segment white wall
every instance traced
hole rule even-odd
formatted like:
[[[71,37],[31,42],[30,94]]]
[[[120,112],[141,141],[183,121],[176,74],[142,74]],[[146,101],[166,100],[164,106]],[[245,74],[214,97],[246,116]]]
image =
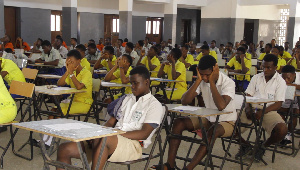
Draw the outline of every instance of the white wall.
[[[201,8],[201,18],[230,18],[231,16],[232,6],[231,8],[232,1],[230,0],[208,0],[207,2],[207,6]]]
[[[258,5],[256,6],[239,6],[237,12],[237,18],[258,19],[271,20],[280,20],[280,6],[276,5]]]
[[[98,13],[111,14],[119,14],[119,0],[78,0],[78,4],[77,11],[80,12]]]
[[[164,15],[164,5],[162,4],[148,4],[134,3],[133,6],[133,15],[136,16],[141,16],[158,17],[163,17]]]
[[[7,6],[23,7],[34,8],[46,9],[57,10],[62,10],[62,0],[28,0],[4,0],[4,5]]]

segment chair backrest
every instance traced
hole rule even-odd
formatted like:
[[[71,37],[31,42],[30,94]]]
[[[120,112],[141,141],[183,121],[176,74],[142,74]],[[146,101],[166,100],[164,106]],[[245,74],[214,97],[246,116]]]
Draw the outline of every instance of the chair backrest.
[[[11,83],[9,92],[12,94],[14,94],[22,96],[31,98],[34,90],[35,85],[31,83],[22,82],[16,81],[12,81]]]
[[[16,63],[19,68],[23,68],[27,67],[27,65],[28,61],[25,59],[15,59],[17,60]]]
[[[226,75],[228,75],[228,70],[226,69],[219,68],[221,69],[218,70]]]
[[[250,75],[253,76],[257,74],[257,68],[255,66],[251,66],[250,69]]]
[[[252,66],[257,66],[257,59],[251,59]]]
[[[295,99],[296,87],[294,86],[287,86],[286,92],[285,95],[285,99],[288,100],[294,100]]]
[[[226,67],[225,66],[226,61],[223,59],[219,59],[218,62],[218,66],[222,67]]]
[[[222,54],[217,54],[217,57],[218,61],[222,59]]]
[[[193,75],[193,71],[186,71],[186,81],[188,82],[192,82]]]
[[[95,79],[91,80],[93,81],[93,91],[95,92],[99,92],[100,91],[101,81],[100,79]]]
[[[23,74],[26,79],[35,80],[38,73],[38,70],[37,69],[23,68],[22,71]]]

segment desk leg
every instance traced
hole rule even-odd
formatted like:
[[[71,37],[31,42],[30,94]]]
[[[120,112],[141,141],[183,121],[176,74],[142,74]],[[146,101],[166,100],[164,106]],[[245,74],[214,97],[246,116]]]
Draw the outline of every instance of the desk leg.
[[[83,166],[84,169],[90,170],[91,169],[88,162],[86,155],[83,151],[82,149],[81,142],[77,142],[77,147],[79,151]]]
[[[104,146],[105,148],[107,138],[105,136],[102,140],[102,142],[101,146],[102,144],[100,152],[96,166],[96,170],[99,169],[101,159],[104,151]]]
[[[58,113],[62,116],[60,117],[65,117],[63,114],[61,107],[60,108],[59,96],[52,96],[54,101],[54,103],[57,107],[57,113]]]
[[[43,134],[39,134],[40,136],[40,140],[39,144],[40,142],[40,147],[42,155],[44,162],[44,168],[42,169],[46,170],[50,170],[50,165],[49,167],[48,161],[51,161],[51,159],[47,153],[46,146],[45,147],[45,142],[43,140]]]
[[[172,100],[173,93],[175,88],[176,82],[173,83],[172,91],[170,97],[170,103],[173,103],[171,102]]]
[[[166,101],[165,100],[165,104],[168,104],[169,102],[169,100],[166,93],[165,88],[166,87],[162,81],[160,84],[160,87],[163,92],[164,97]]]
[[[110,96],[112,100],[113,102],[114,100],[114,98],[111,91],[110,87],[108,87],[108,91]]]
[[[75,94],[71,94],[71,98],[68,108],[67,112],[65,117],[68,118],[69,116],[70,109],[74,98]],[[64,113],[62,111],[61,109],[61,113]]]

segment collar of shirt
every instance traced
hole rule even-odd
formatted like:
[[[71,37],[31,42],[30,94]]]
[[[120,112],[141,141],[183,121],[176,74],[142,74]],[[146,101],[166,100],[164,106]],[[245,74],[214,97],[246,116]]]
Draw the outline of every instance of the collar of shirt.
[[[258,75],[263,78],[264,82],[267,83],[270,81],[274,80],[272,79],[277,79],[278,77],[279,76],[280,76],[278,72],[276,70],[276,72],[271,79],[267,82],[266,81],[265,77],[264,72],[263,72],[259,74]]]
[[[130,98],[134,99],[137,103],[138,102],[141,101],[139,102],[144,102],[150,99],[152,95],[151,92],[148,93],[142,96],[138,99],[138,101],[136,101],[136,96],[135,96],[132,94],[130,94]]]

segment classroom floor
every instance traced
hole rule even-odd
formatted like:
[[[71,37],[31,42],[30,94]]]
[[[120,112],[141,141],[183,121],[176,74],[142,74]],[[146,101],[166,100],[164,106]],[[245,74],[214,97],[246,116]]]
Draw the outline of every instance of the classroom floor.
[[[35,170],[43,168],[43,160],[39,148],[34,147],[34,157],[32,161],[28,161],[24,159],[20,158],[16,156],[12,153],[10,148],[4,158],[4,170]],[[252,169],[261,170],[273,170],[286,169],[293,170],[300,169],[300,165],[298,162],[300,157],[300,153],[295,157],[287,156],[277,153],[275,163],[271,163],[272,157],[272,152],[267,150],[264,159],[269,165],[266,166],[262,163],[255,163],[252,165]],[[15,139],[16,148],[19,148],[28,138],[29,132],[20,129]],[[223,156],[224,152],[222,148],[221,141],[219,138],[214,145],[213,154]],[[182,142],[180,147],[178,151],[178,155],[184,156],[186,154],[190,144],[186,142]],[[7,144],[9,138],[9,132],[7,131],[0,134],[0,145]],[[224,169],[240,169],[240,165],[226,161]],[[133,164],[130,168],[136,170],[144,169],[145,162],[141,163]],[[112,169],[116,170],[119,169],[127,169],[127,166],[121,166],[113,164],[110,164],[107,169],[109,170]],[[233,156],[237,153],[238,149],[237,145],[233,144],[231,148],[230,152]],[[21,152],[21,153],[29,155],[29,144]],[[214,158],[213,159],[214,164],[220,165],[222,160]],[[78,160],[73,160],[73,165],[81,166],[81,162]],[[183,161],[176,161],[178,167],[183,168]],[[158,159],[153,159],[149,165],[153,165],[158,163]],[[195,144],[192,150],[192,156],[199,145]],[[164,129],[162,132],[163,140],[165,139],[165,134]],[[164,163],[167,158],[167,151],[164,155]],[[204,169],[203,166],[198,166],[194,169]],[[193,136],[191,133],[187,132],[183,135]],[[56,159],[56,153],[51,156],[52,159]],[[34,134],[34,138],[39,139],[38,134]],[[299,138],[296,138],[296,143],[298,146]],[[150,148],[148,148],[144,151],[148,152]],[[19,115],[16,120],[20,119]],[[91,119],[90,122],[95,123]],[[254,138],[253,134],[251,138]],[[51,169],[55,169],[53,166]]]

